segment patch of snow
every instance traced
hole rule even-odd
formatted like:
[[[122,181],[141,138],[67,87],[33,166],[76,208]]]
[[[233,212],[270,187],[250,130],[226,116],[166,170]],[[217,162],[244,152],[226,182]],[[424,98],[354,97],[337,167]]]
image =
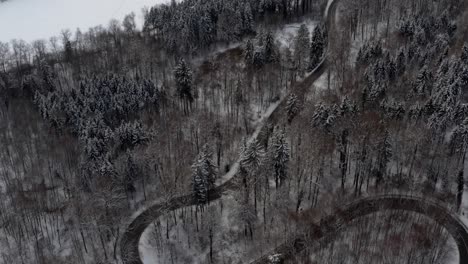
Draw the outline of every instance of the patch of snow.
[[[309,31],[311,37],[313,32],[319,21],[311,20],[306,20],[300,23],[294,23],[286,24],[277,30],[276,31],[274,35],[276,40],[280,45],[280,48],[285,49],[290,49],[292,52],[294,49],[294,39],[297,35],[299,29],[302,24],[305,24]]]

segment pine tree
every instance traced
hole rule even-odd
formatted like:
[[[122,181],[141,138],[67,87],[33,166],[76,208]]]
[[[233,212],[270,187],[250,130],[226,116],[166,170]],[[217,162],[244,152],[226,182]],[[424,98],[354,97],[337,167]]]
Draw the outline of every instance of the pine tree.
[[[420,71],[417,76],[417,78],[414,85],[414,92],[418,95],[424,96],[425,95],[430,95],[432,91],[433,77],[431,72],[429,71],[427,66],[424,66]]]
[[[266,64],[275,63],[279,61],[279,58],[277,53],[277,49],[274,40],[275,42],[273,35],[271,31],[270,31],[266,34],[264,47],[263,51],[263,55],[264,61]]]
[[[316,26],[313,33],[312,41],[310,47],[310,52],[309,69],[313,69],[318,66],[319,63],[322,58],[323,54],[324,54],[325,44],[324,34],[321,26]]]
[[[305,62],[306,54],[307,54],[310,41],[310,34],[308,29],[305,24],[302,24],[299,29],[296,37],[294,43],[294,58],[298,67],[298,69],[302,72],[303,68],[304,70]]]
[[[150,136],[143,127],[143,125],[138,121],[131,123],[124,123],[115,130],[114,134],[116,145],[122,150],[127,150],[135,148],[136,146],[144,144],[150,140]]]
[[[452,108],[458,104],[460,99],[461,94],[462,82],[462,78],[461,74],[457,69],[457,64],[452,65],[447,73],[447,76],[438,80],[435,89],[435,91],[432,96],[433,103],[440,108]]]
[[[415,32],[415,36],[416,42],[419,46],[425,46],[427,44],[427,40],[425,31],[420,27],[418,27]]]
[[[255,54],[254,46],[251,39],[249,39],[246,44],[245,46],[244,53],[244,58],[246,65],[252,65],[254,61],[254,52]]]
[[[290,158],[289,147],[286,141],[284,129],[276,132],[273,138],[271,147],[273,164],[275,175],[275,183],[277,188],[285,181],[287,177],[287,173],[288,163]]]
[[[342,101],[339,107],[339,114],[341,117],[345,117],[347,116],[356,114],[358,112],[358,108],[357,105],[346,96],[345,96]]]
[[[244,9],[243,18],[243,30],[245,34],[249,34],[254,33],[255,23],[254,25],[254,20],[251,7],[250,4],[246,4]]]
[[[184,112],[188,114],[188,109],[189,103],[192,103],[194,99],[193,93],[192,80],[192,72],[187,64],[184,59],[181,59],[175,69],[174,74],[178,96],[183,100],[184,104]]]
[[[467,118],[460,124],[456,127],[451,136],[450,141],[452,152],[464,153],[467,151],[468,141],[468,118]]]
[[[299,112],[300,111],[300,107],[299,105],[300,103],[297,96],[295,94],[291,94],[288,98],[286,107],[286,111],[288,123],[291,123],[292,121]]]
[[[385,58],[385,64],[387,76],[388,79],[392,81],[393,80],[395,79],[396,75],[397,68],[396,70],[396,64],[392,58],[391,57],[389,53],[388,52]]]
[[[419,56],[419,52],[420,52],[418,47],[417,46],[414,42],[411,42],[408,48],[407,55],[407,63],[411,62],[412,61]]]
[[[461,58],[462,62],[468,67],[468,43],[465,43],[462,49]]]
[[[400,20],[398,26],[399,33],[403,36],[408,38],[413,36],[415,31],[414,27],[414,20],[409,19],[411,18],[405,18],[407,19]]]
[[[370,57],[376,59],[382,56],[383,54],[383,49],[380,41],[376,41],[371,47],[369,53],[370,51]]]
[[[247,145],[244,139],[244,144],[241,150],[241,156],[240,165],[247,170],[252,173],[253,173],[259,168],[263,161],[264,155],[263,149],[262,146],[259,141],[255,140],[255,141]]]
[[[312,117],[312,123],[313,127],[319,127],[324,129],[329,132],[331,128],[334,124],[337,117],[338,111],[338,107],[335,105],[331,106],[327,106],[322,103],[320,103],[316,108]]]
[[[403,118],[406,111],[402,103],[396,101],[392,99],[389,100],[385,99],[384,100],[381,104],[381,108],[382,108],[386,117],[390,119],[401,119]]]
[[[396,64],[396,71],[399,76],[400,76],[404,74],[406,70],[406,58],[405,53],[403,49],[400,49],[400,50],[398,53]]]
[[[192,166],[192,187],[196,198],[199,203],[203,204],[209,201],[209,190],[213,188],[216,178],[216,167],[213,161],[213,155],[207,144],[205,145],[195,161]]]
[[[207,12],[205,12],[201,17],[198,23],[199,23],[199,36],[201,45],[205,48],[212,44],[216,36],[215,35],[215,26],[211,18],[211,15]]]
[[[208,202],[208,189],[209,191],[208,185],[206,181],[203,177],[203,175],[197,168],[193,170],[197,170],[192,173],[192,185],[195,196],[199,204],[203,204]],[[196,166],[200,166],[195,164],[191,166],[193,167]]]

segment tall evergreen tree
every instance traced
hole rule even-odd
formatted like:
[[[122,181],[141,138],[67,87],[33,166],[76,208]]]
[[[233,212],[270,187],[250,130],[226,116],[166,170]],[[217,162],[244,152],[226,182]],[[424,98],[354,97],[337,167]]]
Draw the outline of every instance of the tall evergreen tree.
[[[264,62],[267,64],[271,63],[275,63],[279,61],[279,57],[278,56],[274,38],[272,32],[270,31],[266,34],[265,39],[263,54]]]
[[[252,10],[250,4],[246,4],[244,9],[243,16],[243,33],[248,34],[254,33],[255,24],[254,21]]]
[[[309,67],[310,69],[314,69],[319,63],[322,58],[323,54],[324,54],[325,44],[324,34],[321,26],[317,25],[314,30],[310,47],[310,54]]]
[[[198,22],[200,24],[198,25],[199,31],[199,36],[200,44],[201,44],[203,48],[207,48],[210,44],[212,44],[215,39],[216,35],[215,26],[212,20],[211,15],[207,12],[203,14]]]
[[[405,53],[403,49],[400,49],[397,56],[396,63],[396,71],[399,76],[401,76],[406,70],[406,57]]]
[[[176,84],[177,91],[179,98],[181,98],[184,103],[184,113],[188,113],[189,104],[193,103],[194,98],[193,93],[192,75],[192,71],[185,61],[184,59],[180,59],[180,60],[176,67],[174,71],[174,75]]]
[[[254,59],[255,51],[254,46],[251,39],[248,39],[244,49],[244,60],[247,66],[248,65],[252,65],[254,61]]]
[[[292,121],[299,112],[300,110],[300,103],[298,98],[295,94],[291,94],[288,98],[286,108],[287,119],[290,124]]]
[[[263,161],[264,155],[263,149],[261,143],[256,140],[248,145],[244,141],[244,145],[241,151],[241,159],[240,163],[242,167],[253,173],[257,169],[259,168]]]
[[[275,175],[275,183],[277,188],[286,180],[287,176],[288,163],[290,158],[290,152],[288,144],[286,141],[284,129],[276,132],[272,140],[271,151],[272,158]]]
[[[420,70],[420,71],[417,76],[417,78],[414,85],[414,92],[419,95],[430,95],[432,91],[433,79],[432,73],[429,71],[427,65]]]
[[[196,198],[199,203],[203,204],[209,201],[209,190],[213,188],[216,178],[217,173],[215,164],[213,160],[213,155],[208,145],[205,145],[193,164],[192,167],[192,188]]]
[[[305,67],[306,62],[305,59],[307,56],[307,52],[309,51],[310,39],[310,34],[308,29],[305,24],[302,24],[299,29],[296,37],[294,43],[294,59],[298,68],[298,69],[301,73],[302,71]]]
[[[386,171],[388,162],[390,162],[390,158],[391,158],[393,154],[393,150],[392,146],[390,142],[390,136],[388,131],[386,129],[383,136],[380,140],[378,144],[378,151],[377,164],[378,166],[376,174],[376,185],[378,185],[382,181]]]
[[[468,67],[468,43],[465,43],[462,49],[461,58],[462,62]]]

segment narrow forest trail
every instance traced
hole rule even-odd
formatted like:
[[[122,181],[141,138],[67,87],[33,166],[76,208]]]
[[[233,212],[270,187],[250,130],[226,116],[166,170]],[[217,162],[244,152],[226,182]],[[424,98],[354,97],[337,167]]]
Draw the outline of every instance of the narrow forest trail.
[[[405,196],[378,196],[359,200],[343,208],[339,214],[335,214],[322,219],[319,226],[312,227],[310,232],[285,242],[269,254],[254,262],[256,264],[269,263],[268,257],[274,254],[279,254],[286,260],[307,247],[307,238],[319,238],[336,231],[341,227],[359,217],[384,210],[406,210],[423,214],[431,218],[446,228],[456,241],[460,256],[460,263],[468,263],[468,230],[459,219],[457,215],[453,214],[443,205],[420,198]],[[153,204],[139,211],[128,226],[122,236],[120,243],[120,256],[123,264],[143,264],[139,252],[139,242],[144,231],[154,220],[172,211],[185,207],[194,206],[198,204],[194,194],[190,194],[183,196],[175,197],[166,201]],[[236,186],[235,182],[237,173],[239,169],[239,160],[231,166],[231,170],[217,181],[218,186],[210,190],[208,197],[209,202],[220,199],[226,191],[233,190]],[[327,56],[330,48],[328,48],[323,60],[309,75],[300,82],[294,84],[291,93],[302,98],[308,90],[324,73],[328,67]],[[270,107],[249,139],[249,143],[253,141],[259,136],[261,130],[268,124],[277,124],[283,115],[287,96]],[[328,30],[334,26],[338,0],[332,0],[326,9],[325,24]]]

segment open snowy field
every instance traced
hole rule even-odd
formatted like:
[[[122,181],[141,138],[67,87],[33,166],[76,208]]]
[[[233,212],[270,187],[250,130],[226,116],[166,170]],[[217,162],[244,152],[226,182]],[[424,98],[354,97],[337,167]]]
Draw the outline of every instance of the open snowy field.
[[[114,18],[122,20],[125,15],[134,12],[136,13],[138,26],[141,26],[143,22],[142,8],[170,2],[170,0],[40,0],[10,0],[0,4],[0,41],[9,41],[12,39],[23,39],[27,41],[32,41],[38,39],[46,39],[52,36],[58,35],[62,29],[70,29],[73,33],[78,27],[82,30],[86,30],[90,27],[101,25],[107,26],[108,22]]]

